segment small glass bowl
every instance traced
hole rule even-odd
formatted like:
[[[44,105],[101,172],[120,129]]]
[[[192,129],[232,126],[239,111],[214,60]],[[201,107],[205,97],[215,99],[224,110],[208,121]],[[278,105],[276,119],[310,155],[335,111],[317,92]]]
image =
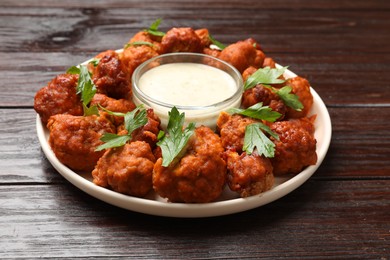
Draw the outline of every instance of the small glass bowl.
[[[216,129],[216,122],[220,112],[233,107],[239,107],[241,103],[241,99],[243,91],[243,80],[240,72],[231,65],[217,58],[207,55],[195,53],[173,53],[157,56],[146,61],[137,67],[132,76],[132,85],[133,99],[136,105],[142,104],[146,107],[153,108],[154,112],[161,120],[161,125],[164,130],[166,128],[168,121],[168,113],[174,106],[178,109],[180,113],[185,112],[185,124],[192,122],[196,123],[197,126],[204,125],[209,127],[214,130]],[[172,63],[191,63],[202,64],[217,68],[225,72],[231,76],[235,84],[236,90],[231,96],[219,102],[204,106],[182,105],[169,104],[161,101],[151,95],[149,95],[142,91],[139,85],[139,81],[143,74],[152,69],[158,66]]]

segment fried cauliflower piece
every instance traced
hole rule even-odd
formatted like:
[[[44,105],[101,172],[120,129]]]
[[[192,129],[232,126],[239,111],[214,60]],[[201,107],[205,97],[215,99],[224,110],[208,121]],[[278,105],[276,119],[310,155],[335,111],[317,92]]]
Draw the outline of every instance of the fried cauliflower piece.
[[[237,114],[231,115],[225,112],[221,112],[217,120],[217,128],[219,131],[222,145],[225,149],[229,149],[234,150],[241,154],[242,151],[246,126],[250,125],[250,124],[258,122],[257,120],[247,117],[242,116]]]
[[[186,52],[201,53],[204,47],[201,39],[197,34],[192,28],[187,27],[185,28],[173,28],[168,31],[163,37],[161,43],[163,53]]]
[[[155,191],[162,197],[166,198],[171,202],[202,203],[210,202],[216,200],[221,194],[226,181],[226,164],[221,156],[224,150],[221,143],[219,136],[209,128],[202,126],[196,129],[193,137],[189,140],[187,149],[184,155],[177,164],[167,167],[162,167],[162,158],[158,159],[154,167],[153,178],[153,186]]]
[[[145,197],[152,189],[152,177],[155,158],[150,147],[147,143],[140,141],[128,143],[121,147],[108,149],[99,160],[95,168],[92,172],[93,182],[97,185],[108,188],[120,193],[138,197]]]
[[[90,116],[77,116],[62,114],[51,116],[48,122],[47,127],[50,132],[48,143],[56,156],[63,164],[76,171],[92,171],[97,163],[98,159],[102,156],[104,152],[98,152],[94,150],[103,143],[100,139],[104,133],[115,133],[115,126],[104,116],[98,116],[94,115]]]
[[[106,96],[117,99],[131,99],[132,91],[130,79],[131,75],[127,73],[123,63],[119,58],[119,54],[112,50],[108,50],[99,54],[94,58],[99,60],[97,67],[90,63],[88,64],[88,68],[92,75],[92,79],[97,88],[97,93],[105,94]]]
[[[128,44],[130,44],[142,42],[148,42],[152,44],[154,46],[150,46],[158,53],[161,54],[162,52],[162,48],[161,43],[162,37],[153,35],[145,31],[141,31],[137,33],[129,40]]]
[[[201,40],[201,44],[204,48],[210,46],[211,42],[209,30],[206,28],[203,28],[195,30],[195,32],[200,39]]]
[[[275,175],[281,175],[290,173],[295,175],[304,169],[307,166],[316,164],[317,160],[316,147],[316,140],[314,136],[315,129],[314,124],[315,116],[308,118],[293,119],[286,121],[275,122],[271,124],[270,129],[279,135],[279,140],[271,139],[275,144],[275,157],[270,159],[273,166]]]
[[[159,55],[159,54],[152,46],[144,45],[131,45],[126,48],[124,48],[123,52],[119,54],[119,59],[123,64],[125,71],[128,75],[132,75],[135,69],[141,64],[147,60]]]
[[[274,60],[273,59],[269,57],[265,57],[265,59],[264,59],[262,67],[265,68],[265,67],[276,68],[276,64]]]
[[[304,78],[297,76],[298,77],[291,78],[286,81],[285,85],[293,87],[292,88],[292,93],[297,95],[299,99],[299,101],[303,104],[304,108],[300,111],[295,110],[289,107],[288,107],[286,115],[287,118],[301,118],[307,116],[313,104],[313,97],[310,90],[310,83]]]
[[[92,99],[90,105],[91,106],[95,105],[99,105],[110,111],[115,112],[126,113],[135,109],[136,108],[135,104],[131,101],[126,99],[117,99],[111,98],[103,94],[95,94]],[[118,116],[110,116],[111,119],[112,117],[112,122],[117,126],[123,123],[124,121],[124,117]]]
[[[34,109],[40,116],[42,123],[46,125],[50,116],[58,114],[83,115],[83,109],[82,104],[79,97],[76,93],[76,88],[78,80],[78,75],[68,74],[62,74],[57,76],[48,83],[48,85],[40,89],[36,94],[34,100]]]
[[[247,197],[259,194],[272,188],[274,181],[273,168],[269,159],[263,156],[253,153],[249,155],[244,152],[240,156],[236,151],[227,150],[224,154],[227,163],[228,173],[228,178],[227,182],[229,187],[231,190],[239,193],[241,197]]]
[[[147,123],[143,126],[139,128],[134,130],[132,133],[132,137],[131,142],[138,141],[143,141],[149,144],[152,150],[156,149],[157,137],[161,128],[161,123],[160,118],[156,115],[154,113],[153,109],[149,108],[148,110],[147,108],[147,119],[148,119]],[[117,130],[119,134],[124,135],[128,134],[127,130],[125,129],[124,125],[120,125]]]
[[[222,50],[218,57],[219,58],[231,64],[241,73],[246,69],[251,66],[258,68],[262,66],[264,61],[265,55],[261,50],[257,48],[252,39],[248,39],[243,41],[238,41],[237,43],[231,44]]]
[[[243,108],[247,108],[260,102],[262,102],[263,106],[269,106],[272,110],[277,112],[282,115],[278,118],[279,121],[283,120],[287,112],[288,108],[275,92],[273,92],[270,88],[266,87],[261,84],[259,84],[254,87],[246,90],[243,94],[242,99],[242,104],[241,104]]]

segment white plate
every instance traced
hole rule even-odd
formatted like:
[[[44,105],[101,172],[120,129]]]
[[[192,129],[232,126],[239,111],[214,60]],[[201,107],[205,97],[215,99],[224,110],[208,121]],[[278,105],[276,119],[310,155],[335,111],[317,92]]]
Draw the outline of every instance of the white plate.
[[[323,101],[315,91],[311,89],[314,101],[311,114],[317,114],[315,125],[315,137],[317,141],[316,151],[318,156],[317,165],[309,166],[297,175],[293,176],[276,177],[274,187],[270,190],[260,194],[246,198],[238,198],[236,194],[230,191],[227,187],[219,200],[215,202],[198,204],[172,203],[167,202],[156,194],[152,194],[146,198],[139,198],[121,194],[105,188],[95,185],[92,181],[91,174],[78,174],[73,171],[61,163],[55,156],[48,143],[48,139],[49,133],[46,127],[42,125],[39,115],[37,115],[36,122],[38,137],[43,151],[50,162],[57,171],[67,180],[80,189],[92,196],[113,205],[126,209],[142,213],[160,216],[179,217],[203,217],[220,216],[244,211],[264,205],[280,198],[291,192],[308,180],[321,164],[327,152],[330,143],[332,130],[330,117],[327,109]],[[297,76],[288,69],[285,74],[286,77],[292,77]]]

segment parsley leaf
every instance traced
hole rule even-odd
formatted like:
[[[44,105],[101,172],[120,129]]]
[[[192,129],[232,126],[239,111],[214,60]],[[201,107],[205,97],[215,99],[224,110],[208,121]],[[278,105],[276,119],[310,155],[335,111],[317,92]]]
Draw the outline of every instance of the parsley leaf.
[[[97,90],[91,78],[91,76],[87,68],[87,66],[81,65],[80,67],[80,71],[78,83],[77,88],[77,94],[81,94],[81,99],[86,106],[89,104]]]
[[[209,38],[212,43],[213,44],[219,48],[221,50],[225,49],[226,47],[225,45],[218,41],[214,38],[213,39],[212,35],[209,35]]]
[[[125,114],[124,118],[124,122],[126,130],[128,131],[128,135],[131,135],[133,131],[140,127],[144,126],[148,121],[146,108],[145,110],[141,104],[140,106],[139,106],[135,109]]]
[[[260,68],[247,79],[244,85],[244,90],[246,90],[254,87],[258,84],[278,84],[283,83],[286,81],[278,78],[284,73],[287,68],[288,67],[279,68],[281,69],[275,68],[266,67],[264,68]]]
[[[100,59],[99,58],[95,58],[93,59],[89,62],[89,63],[93,65],[95,67],[97,67],[100,61]]]
[[[69,74],[80,74],[80,70],[77,66],[73,66],[69,68],[66,72]]]
[[[247,126],[245,130],[245,133],[243,149],[249,155],[253,153],[256,148],[258,156],[264,155],[266,157],[274,157],[275,145],[263,132],[264,131],[279,141],[279,136],[273,132],[269,127],[264,124],[259,122],[260,123],[254,123]]]
[[[81,65],[78,67],[74,66],[68,69],[66,73],[73,74],[78,74],[79,76],[77,85],[76,90],[76,94],[80,95],[80,98],[82,102],[84,111],[84,116],[86,116],[94,114],[98,114],[98,109],[96,108],[90,107],[88,106],[96,92],[97,92],[97,89],[92,80],[90,72],[88,70],[87,66],[83,65]]]
[[[304,107],[302,103],[300,101],[297,95],[293,94],[291,94],[292,87],[288,86],[284,86],[284,87],[278,90],[277,90],[276,94],[279,96],[286,105],[298,111],[301,111]]]
[[[165,33],[161,31],[158,31],[158,28],[161,22],[161,19],[160,18],[158,19],[152,23],[150,27],[147,29],[145,29],[145,31],[152,35],[162,37],[166,34]]]
[[[140,105],[135,109],[131,111],[126,113],[127,114],[117,112],[113,112],[103,108],[103,110],[111,115],[120,116],[124,116],[124,121],[125,129],[129,132],[125,135],[119,135],[110,133],[106,133],[99,139],[105,143],[97,147],[94,151],[100,151],[105,149],[123,146],[127,141],[131,140],[133,131],[145,125],[148,121],[147,115],[147,111]]]
[[[160,141],[156,144],[162,149],[162,166],[167,167],[176,159],[180,158],[180,153],[182,153],[190,138],[193,134],[195,130],[195,123],[190,123],[183,131],[184,118],[185,114],[183,113],[180,114],[176,107],[173,107],[169,113],[169,119],[167,129],[167,134],[159,133]]]
[[[234,108],[230,108],[227,112],[231,114],[238,114],[253,118],[255,119],[264,120],[271,122],[275,122],[281,115],[281,114],[277,112],[272,110],[269,106],[263,106],[263,102],[260,102],[246,109]]]
[[[97,115],[99,115],[99,111],[97,106],[95,105],[89,107],[84,104],[83,105],[84,116]]]
[[[95,151],[101,151],[105,149],[117,147],[120,147],[126,144],[126,142],[130,140],[131,138],[131,136],[127,135],[118,135],[110,133],[106,133],[102,136],[101,141],[106,142],[95,149]]]

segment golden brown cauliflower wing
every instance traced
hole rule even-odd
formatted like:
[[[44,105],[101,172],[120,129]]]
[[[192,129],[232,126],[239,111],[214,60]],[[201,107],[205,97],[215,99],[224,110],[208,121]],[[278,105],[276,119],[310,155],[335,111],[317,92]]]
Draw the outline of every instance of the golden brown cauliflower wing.
[[[79,97],[76,93],[76,88],[78,80],[78,75],[68,74],[62,74],[57,76],[48,83],[48,85],[40,89],[36,94],[34,100],[34,107],[35,111],[39,114],[43,124],[47,124],[48,120],[52,115],[61,114],[79,115],[83,115],[83,109],[82,104]]]
[[[225,149],[229,149],[234,150],[241,154],[242,151],[246,126],[259,121],[254,119],[247,117],[242,116],[237,114],[231,115],[225,112],[221,112],[219,117],[217,121],[217,127],[220,133],[222,145]]]
[[[221,51],[218,57],[219,58],[229,63],[235,67],[241,74],[246,69],[251,66],[256,68],[260,68],[263,64],[265,56],[263,52],[257,48],[248,39],[244,41],[240,41],[236,43],[229,45]]]
[[[269,159],[258,155],[255,153],[249,155],[244,152],[240,155],[236,152],[229,150],[227,150],[224,154],[227,163],[228,173],[228,180],[227,182],[231,190],[239,193],[241,197],[246,197],[256,195],[271,189],[274,183],[273,168]]]
[[[115,127],[108,119],[103,116],[75,116],[63,114],[51,116],[47,125],[50,132],[49,140],[49,144],[55,155],[63,164],[76,171],[92,171],[97,163],[98,159],[102,156],[104,152],[98,152],[94,150],[103,143],[100,139],[104,133],[115,133]]]
[[[285,84],[292,87],[292,93],[296,94],[303,105],[304,107],[301,111],[297,111],[289,107],[288,108],[286,116],[288,118],[301,118],[307,116],[313,104],[313,97],[310,90],[310,83],[304,78],[297,76],[298,77],[291,78],[287,80]]]
[[[315,129],[313,124],[315,117],[310,118],[292,119],[292,120],[276,122],[271,124],[271,130],[279,135],[279,140],[272,140],[275,144],[275,157],[270,159],[273,166],[275,175],[281,175],[290,173],[295,174],[299,173],[305,166],[313,165],[317,162],[316,145],[316,141],[314,137],[314,133]]]
[[[109,97],[117,99],[130,99],[132,95],[132,91],[130,79],[131,75],[127,73],[123,63],[119,59],[119,54],[112,50],[108,50],[99,54],[94,58],[99,59],[98,65],[96,67],[89,62],[88,68],[92,74],[92,79],[97,88],[97,93],[105,94]]]
[[[182,52],[186,52],[201,53],[204,47],[202,44],[202,41],[196,33],[192,28],[173,28],[167,32],[163,37],[161,42],[162,48],[162,52],[165,53]]]
[[[108,149],[99,160],[94,170],[92,171],[93,181],[96,185],[109,188],[117,192],[133,196],[142,197],[146,196],[152,190],[152,176],[155,159],[149,145],[147,143],[140,141],[128,143],[121,147]]]
[[[162,158],[158,159],[154,167],[153,180],[153,186],[155,191],[162,197],[166,198],[172,202],[200,203],[204,203],[216,200],[221,194],[225,184],[226,178],[226,164],[221,156],[223,149],[219,136],[214,133],[211,129],[201,126],[195,130],[193,138],[189,140],[188,148],[185,154],[176,165],[169,167],[162,167]]]

